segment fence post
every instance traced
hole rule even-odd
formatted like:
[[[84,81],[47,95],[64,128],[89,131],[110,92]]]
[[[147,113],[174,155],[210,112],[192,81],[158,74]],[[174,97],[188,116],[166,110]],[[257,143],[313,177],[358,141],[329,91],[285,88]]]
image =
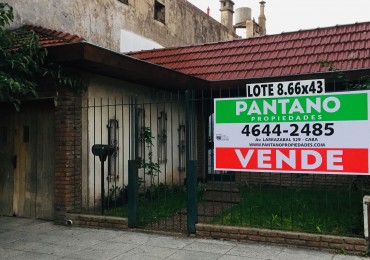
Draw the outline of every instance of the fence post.
[[[185,106],[186,130],[185,128],[186,134],[186,174],[187,196],[187,231],[190,233],[195,233],[196,229],[195,225],[197,221],[197,188],[196,165],[196,160],[192,160],[193,154],[195,153],[191,153],[191,149],[195,149],[192,143],[194,140],[193,129],[194,125],[192,123],[191,117],[195,115],[191,114],[194,112],[190,105],[191,99],[189,91],[186,91],[185,96]]]
[[[105,202],[104,204],[105,197],[104,180],[104,161],[105,160],[101,159],[101,214],[104,215],[104,211],[105,205],[104,206]]]
[[[138,214],[138,178],[137,155],[138,133],[137,101],[137,97],[134,96],[130,98],[130,118],[131,116],[130,124],[131,122],[130,131],[130,159],[128,162],[128,227],[133,228],[137,226]]]
[[[133,228],[137,227],[138,211],[138,176],[137,161],[135,160],[129,160],[128,163],[128,226],[129,228]]]

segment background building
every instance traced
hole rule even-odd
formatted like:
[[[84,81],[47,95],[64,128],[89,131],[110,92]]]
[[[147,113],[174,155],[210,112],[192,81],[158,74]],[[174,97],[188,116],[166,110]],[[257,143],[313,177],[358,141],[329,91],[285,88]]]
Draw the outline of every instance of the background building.
[[[124,52],[162,47],[179,46],[219,41],[230,40],[236,37],[235,33],[190,3],[185,0],[170,1],[166,0],[91,0],[87,1],[79,0],[64,0],[60,1],[40,0],[33,1],[9,0],[8,3],[13,6],[15,15],[13,26],[18,27],[25,24],[40,26],[58,31],[66,31],[75,33],[90,42],[112,50]]]

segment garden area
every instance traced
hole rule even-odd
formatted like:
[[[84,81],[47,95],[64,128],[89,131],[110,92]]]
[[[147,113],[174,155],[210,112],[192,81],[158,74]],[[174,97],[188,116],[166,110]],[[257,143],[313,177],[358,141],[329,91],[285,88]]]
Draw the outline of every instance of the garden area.
[[[362,204],[363,192],[351,190],[346,191],[329,189],[314,189],[290,187],[283,187],[255,185],[246,185],[240,187],[238,191],[240,198],[237,203],[222,206],[222,213],[218,212],[205,221],[209,224],[263,228],[325,234],[349,236],[363,236],[363,219]],[[187,194],[185,187],[180,185],[169,186],[161,183],[147,187],[139,194],[138,223],[140,227],[152,227],[157,225],[161,229],[167,224],[179,227],[183,230],[186,225],[186,218],[182,218],[186,213]],[[199,214],[205,208],[214,208],[220,196],[208,196],[212,192],[203,185],[198,185]],[[105,210],[105,215],[127,217],[128,209],[127,203],[118,203],[110,200],[109,209]]]
[[[187,196],[185,188],[182,186],[177,185],[173,186],[169,186],[161,183],[157,186],[153,185],[146,188],[144,192],[139,193],[138,222],[139,226],[144,226],[162,219],[167,218],[175,214],[180,210],[186,207]],[[105,211],[105,215],[123,217],[127,217],[128,211],[128,207],[127,203],[113,208],[114,203],[111,203],[112,207]]]
[[[349,191],[314,189],[303,189],[291,187],[266,187],[249,185],[240,188],[240,203],[224,211],[218,216],[216,216],[208,223],[231,226],[244,226],[262,228],[309,232],[310,233],[318,233],[338,235],[363,236],[363,231],[362,192],[349,190]]]

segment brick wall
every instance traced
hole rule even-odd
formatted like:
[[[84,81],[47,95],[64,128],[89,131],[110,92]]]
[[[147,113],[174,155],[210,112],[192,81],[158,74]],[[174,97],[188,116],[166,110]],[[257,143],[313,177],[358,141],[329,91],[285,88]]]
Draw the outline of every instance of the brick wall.
[[[55,222],[59,224],[65,224],[65,213],[80,207],[81,195],[81,97],[74,92],[65,90],[59,93],[55,100],[56,104],[55,115]]]
[[[235,180],[237,183],[257,185],[275,186],[290,187],[299,187],[306,188],[311,187],[332,189],[336,188],[343,189],[347,189],[351,188],[356,190],[361,190],[363,186],[369,183],[370,178],[366,176],[359,176],[337,175],[324,175],[302,174],[277,173],[251,172],[236,172],[235,175]]]
[[[310,234],[295,232],[282,231],[263,229],[219,226],[204,224],[196,224],[196,236],[206,238],[230,239],[242,241],[251,241],[269,243],[284,245],[290,245],[316,249],[322,249],[339,252],[343,251],[349,253],[362,254],[368,251],[368,241],[360,238],[342,237],[314,234]]]

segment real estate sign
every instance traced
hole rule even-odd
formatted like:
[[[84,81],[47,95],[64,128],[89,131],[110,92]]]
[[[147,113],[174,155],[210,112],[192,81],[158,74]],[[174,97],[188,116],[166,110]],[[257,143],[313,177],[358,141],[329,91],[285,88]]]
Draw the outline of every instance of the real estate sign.
[[[240,171],[273,172],[315,173],[332,174],[346,174],[369,175],[370,125],[369,114],[370,94],[369,90],[352,92],[324,93],[300,96],[301,95],[281,96],[274,95],[262,98],[249,97],[241,98],[214,99],[215,112],[214,137],[215,161],[215,170]]]

